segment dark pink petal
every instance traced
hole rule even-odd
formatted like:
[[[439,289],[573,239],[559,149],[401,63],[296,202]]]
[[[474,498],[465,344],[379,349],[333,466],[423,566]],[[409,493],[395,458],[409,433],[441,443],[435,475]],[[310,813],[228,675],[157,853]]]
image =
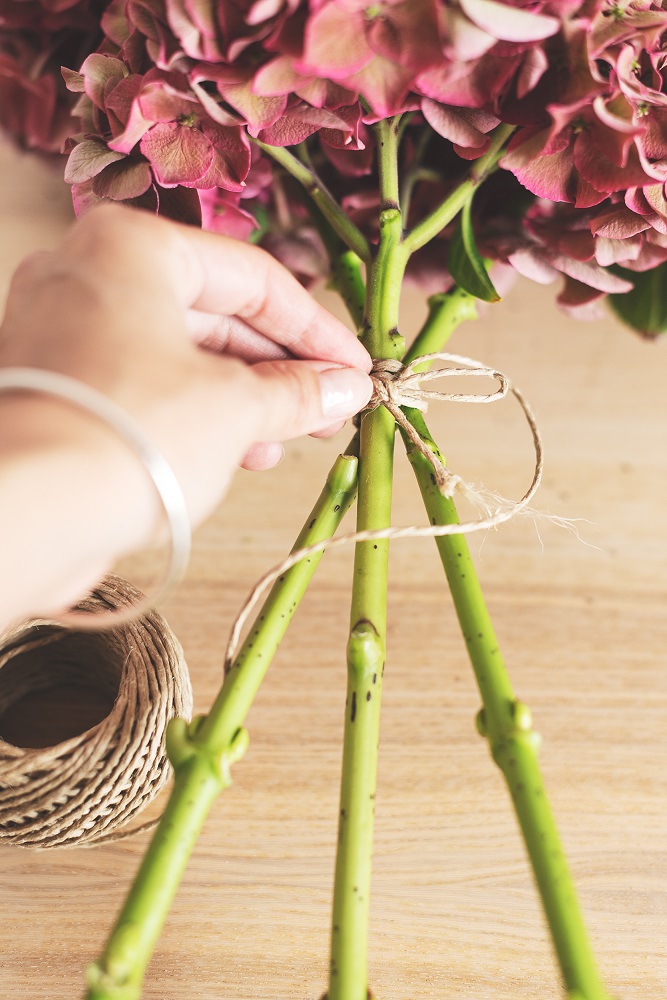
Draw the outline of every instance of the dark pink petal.
[[[561,252],[574,259],[580,261],[587,261],[592,259],[595,254],[596,243],[590,231],[584,230],[575,230],[569,231],[565,230],[558,235],[557,242],[557,247]]]
[[[307,287],[328,273],[329,267],[326,251],[318,234],[314,229],[304,228],[285,235],[278,232],[269,232],[262,241],[262,246],[278,260]]]
[[[238,196],[215,189],[201,190],[199,194],[202,211],[202,227],[207,230],[246,241],[259,227],[253,215],[242,208],[238,202]]]
[[[138,96],[143,86],[143,77],[138,75],[131,75],[118,83],[106,100],[106,110],[113,137],[109,144],[110,148],[129,153],[153,123],[142,116],[139,104]]]
[[[173,123],[160,123],[145,134],[140,144],[141,153],[151,162],[157,182],[164,186],[192,183],[203,177],[211,165],[214,156],[212,143],[197,129]]]
[[[111,81],[117,82],[129,75],[129,71],[125,64],[114,57],[97,53],[93,53],[87,57],[80,70],[84,78],[85,91],[97,108],[104,110],[104,97],[107,84]]]
[[[94,178],[92,187],[95,194],[104,198],[109,198],[115,201],[127,201],[141,196],[151,187],[153,178],[150,167],[147,161],[136,158],[127,157],[120,161],[110,165]]]
[[[609,193],[624,190],[628,187],[650,183],[650,179],[643,170],[634,146],[629,147],[627,161],[623,167],[617,166],[608,156],[603,153],[595,142],[595,136],[592,130],[583,132],[576,136],[573,151],[574,164],[584,178],[597,190]]]
[[[557,297],[557,303],[563,310],[575,318],[587,320],[596,320],[605,318],[605,313],[600,304],[604,296],[604,292],[594,289],[587,285],[572,279],[568,278],[561,293]]]
[[[202,188],[219,187],[232,192],[242,191],[245,185],[245,178],[250,170],[251,154],[248,140],[241,127],[225,128],[213,122],[202,122],[201,127],[203,134],[213,147],[213,158],[207,171],[195,183],[188,181],[182,182],[187,186],[196,186]]]
[[[560,23],[556,18],[538,14],[491,0],[460,0],[461,8],[473,23],[496,39],[515,42],[528,42],[542,40],[555,34],[560,29]]]
[[[111,163],[124,158],[123,154],[109,149],[104,142],[94,140],[84,140],[75,146],[70,154],[65,168],[64,179],[69,184],[77,184],[90,179],[100,172]]]
[[[501,166],[510,170],[521,184],[531,192],[539,197],[558,202],[573,202],[573,167],[572,150],[567,149],[550,155],[542,155],[526,162],[524,157],[509,153],[501,161]]]
[[[372,172],[374,161],[374,146],[371,144],[362,149],[352,150],[348,147],[336,147],[328,143],[323,143],[322,149],[326,157],[333,165],[337,173],[345,177],[358,177],[367,176]]]
[[[154,187],[133,204],[139,204],[143,202],[148,202],[153,195],[157,195],[157,201],[156,210],[159,215],[187,225],[201,227],[202,215],[199,193],[195,190],[181,186],[159,187]]]
[[[339,107],[334,115],[341,120],[341,127],[331,128],[325,127],[320,130],[320,139],[331,146],[359,150],[364,148],[364,143],[360,136],[360,130],[363,126],[362,121],[362,110],[360,104],[356,103],[348,107]]]

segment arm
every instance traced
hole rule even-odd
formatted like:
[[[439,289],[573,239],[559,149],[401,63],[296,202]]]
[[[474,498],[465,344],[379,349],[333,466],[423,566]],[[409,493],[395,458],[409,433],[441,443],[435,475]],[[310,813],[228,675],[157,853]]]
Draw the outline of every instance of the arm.
[[[332,423],[355,413],[370,397],[370,358],[351,332],[320,307],[279,264],[258,248],[172,224],[125,208],[107,207],[94,211],[71,231],[58,251],[29,257],[14,277],[0,339],[0,365],[49,368],[80,379],[109,396],[137,421],[172,465],[184,491],[193,525],[202,521],[220,501],[238,464],[255,468],[273,464],[270,444],[306,433],[326,433]],[[0,540],[5,571],[0,586],[0,626],[18,616],[55,612],[86,591],[118,556],[152,541],[160,527],[160,508],[148,475],[124,443],[108,427],[65,403],[29,392],[0,396]]]

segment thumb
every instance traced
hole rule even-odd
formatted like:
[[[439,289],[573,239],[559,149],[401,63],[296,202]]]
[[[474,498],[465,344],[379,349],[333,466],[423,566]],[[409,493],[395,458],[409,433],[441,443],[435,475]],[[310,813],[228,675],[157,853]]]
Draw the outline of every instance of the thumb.
[[[277,360],[255,364],[250,370],[255,381],[255,399],[258,406],[259,423],[257,429],[257,438],[263,440],[284,440],[323,430],[335,421],[352,417],[368,403],[373,387],[370,377],[360,369],[345,367],[332,367],[330,362],[318,362],[298,360]]]

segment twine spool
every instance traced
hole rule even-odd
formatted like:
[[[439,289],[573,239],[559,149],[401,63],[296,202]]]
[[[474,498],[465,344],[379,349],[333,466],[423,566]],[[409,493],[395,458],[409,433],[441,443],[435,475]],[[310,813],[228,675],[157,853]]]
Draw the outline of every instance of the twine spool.
[[[80,846],[115,837],[113,832],[129,821],[156,796],[169,777],[170,767],[163,747],[167,722],[177,716],[191,719],[192,691],[182,649],[163,617],[153,609],[137,619],[105,632],[77,632],[52,623],[31,623],[3,639],[0,648],[0,843],[37,848]],[[1,716],[28,694],[59,684],[85,684],[115,698],[112,710],[103,721],[84,732],[55,745],[38,749],[19,748],[1,738]],[[109,575],[76,609],[100,615],[136,602],[144,596],[123,579]]]

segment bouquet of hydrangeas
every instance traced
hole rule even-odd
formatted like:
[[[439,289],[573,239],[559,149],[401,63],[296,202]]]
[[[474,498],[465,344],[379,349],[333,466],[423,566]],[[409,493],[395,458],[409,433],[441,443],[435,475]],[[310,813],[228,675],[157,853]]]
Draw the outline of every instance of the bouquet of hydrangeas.
[[[0,125],[26,148],[67,155],[65,170],[77,213],[106,198],[263,245],[308,285],[324,277],[340,292],[373,358],[411,360],[440,350],[458,323],[475,315],[476,300],[495,302],[515,271],[544,284],[562,278],[557,302],[571,315],[598,317],[605,296],[627,325],[650,337],[667,328],[667,1],[659,0],[197,0],[0,0]],[[245,747],[244,716],[318,559],[293,566],[277,581],[210,714],[190,725],[173,723],[167,748],[177,775],[168,809],[103,956],[89,973],[90,998],[138,998],[145,966],[206,811]],[[437,541],[483,700],[478,724],[509,783],[570,1000],[608,1000],[596,969],[540,776],[529,710],[514,698],[464,540],[452,534]],[[379,706],[386,626],[387,542],[357,545],[352,606],[341,808],[328,1000],[365,1000],[368,897]],[[330,538],[359,487],[357,528],[382,530],[389,525],[395,423],[386,408],[365,413],[353,443],[337,461],[296,548]],[[437,488],[423,450],[402,430],[432,525],[457,522],[453,500]],[[428,319],[407,353],[397,327],[402,281],[417,281],[429,297]],[[405,406],[402,412],[427,450],[438,454],[419,409]]]

